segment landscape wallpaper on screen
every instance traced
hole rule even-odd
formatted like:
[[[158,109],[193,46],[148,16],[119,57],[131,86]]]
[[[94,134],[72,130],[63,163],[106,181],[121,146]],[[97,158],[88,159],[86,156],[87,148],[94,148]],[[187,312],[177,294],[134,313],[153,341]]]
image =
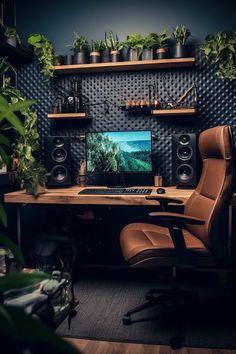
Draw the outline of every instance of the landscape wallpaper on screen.
[[[126,172],[134,172],[138,171],[143,172],[152,172],[151,155],[151,131],[131,131],[129,132],[111,132],[89,133],[87,135],[87,149],[86,153],[87,165],[87,172],[115,172],[119,171]]]

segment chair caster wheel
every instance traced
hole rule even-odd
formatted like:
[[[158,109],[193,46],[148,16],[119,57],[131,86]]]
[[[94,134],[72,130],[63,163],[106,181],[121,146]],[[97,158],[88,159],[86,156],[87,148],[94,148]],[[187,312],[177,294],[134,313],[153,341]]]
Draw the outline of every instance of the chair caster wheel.
[[[179,337],[172,337],[169,342],[172,349],[176,350],[177,349],[181,349],[183,345],[183,338]]]
[[[131,323],[131,319],[130,315],[124,315],[123,318],[123,324],[126,325],[130,325]]]

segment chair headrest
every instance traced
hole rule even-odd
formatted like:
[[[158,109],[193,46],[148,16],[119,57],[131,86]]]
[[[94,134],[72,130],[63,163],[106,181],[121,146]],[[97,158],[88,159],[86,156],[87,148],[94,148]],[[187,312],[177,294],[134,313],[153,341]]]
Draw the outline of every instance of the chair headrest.
[[[229,125],[219,126],[212,128],[206,130],[201,133],[199,137],[199,148],[202,159],[214,158],[227,160],[232,158],[232,131]]]

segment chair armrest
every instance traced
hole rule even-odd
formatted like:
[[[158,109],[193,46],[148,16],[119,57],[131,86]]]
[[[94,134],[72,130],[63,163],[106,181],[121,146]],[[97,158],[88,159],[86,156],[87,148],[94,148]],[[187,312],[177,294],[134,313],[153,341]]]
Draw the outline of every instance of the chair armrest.
[[[183,202],[182,200],[166,197],[152,196],[148,196],[144,198],[148,200],[156,200],[160,205],[163,212],[165,212],[167,208],[170,203],[177,204],[183,204]]]
[[[197,225],[201,225],[205,224],[205,221],[202,219],[190,216],[183,214],[174,213],[168,212],[152,212],[148,214],[150,216],[160,220],[161,221],[165,221],[173,225],[179,225],[188,224]]]

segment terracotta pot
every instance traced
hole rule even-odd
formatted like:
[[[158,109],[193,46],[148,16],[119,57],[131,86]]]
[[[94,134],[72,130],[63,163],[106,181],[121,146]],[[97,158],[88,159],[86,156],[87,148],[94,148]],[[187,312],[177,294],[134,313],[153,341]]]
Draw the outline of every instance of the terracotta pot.
[[[166,59],[167,57],[167,48],[160,48],[156,49],[156,59]]]
[[[112,51],[110,52],[111,58],[111,62],[119,62],[120,60],[120,51],[116,50],[117,51]]]
[[[90,63],[99,63],[100,61],[100,53],[98,52],[90,52]]]

